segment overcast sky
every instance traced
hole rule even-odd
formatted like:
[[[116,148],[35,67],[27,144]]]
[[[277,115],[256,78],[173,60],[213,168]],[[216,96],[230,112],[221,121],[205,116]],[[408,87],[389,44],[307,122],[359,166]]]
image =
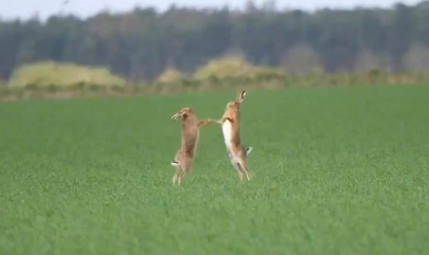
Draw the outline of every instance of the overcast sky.
[[[0,0],[0,19],[28,18],[37,13],[39,17],[44,19],[49,16],[57,13],[61,10],[66,13],[72,13],[82,17],[86,17],[107,8],[113,12],[129,10],[136,6],[146,7],[150,6],[162,10],[174,3],[179,6],[208,7],[217,7],[228,4],[230,7],[237,8],[243,7],[246,0]],[[399,1],[393,0],[276,0],[278,8],[296,8],[308,10],[318,9],[324,7],[333,7],[348,8],[358,6],[372,6],[388,7]],[[419,0],[403,0],[399,2],[407,4],[414,4],[420,2]],[[259,3],[264,2],[260,0],[253,1]],[[63,6],[64,1],[69,3]]]

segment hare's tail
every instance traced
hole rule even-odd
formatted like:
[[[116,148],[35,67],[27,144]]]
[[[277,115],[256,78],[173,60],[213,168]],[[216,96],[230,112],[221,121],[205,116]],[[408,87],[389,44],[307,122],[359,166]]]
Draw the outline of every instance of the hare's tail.
[[[250,147],[246,149],[246,156],[250,155],[251,151],[252,153],[253,147]]]
[[[171,161],[171,165],[175,167],[179,166],[179,163],[177,161],[173,161],[172,163]]]

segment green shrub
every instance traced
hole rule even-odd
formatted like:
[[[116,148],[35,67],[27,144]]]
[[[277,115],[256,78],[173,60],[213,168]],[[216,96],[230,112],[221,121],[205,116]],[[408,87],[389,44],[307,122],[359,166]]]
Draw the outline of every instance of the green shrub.
[[[125,80],[112,74],[107,68],[96,68],[67,63],[58,63],[50,61],[46,62],[41,62],[22,66],[14,71],[9,83],[10,87],[35,88],[45,88],[54,86],[61,88],[69,88],[77,86],[77,85],[82,86],[81,84],[88,85],[93,85],[107,87],[117,86],[122,87],[126,84]]]
[[[241,57],[229,56],[231,57],[226,57],[221,59],[215,60],[210,61],[207,65],[200,68],[196,71],[195,76],[197,79],[212,80],[231,78],[247,77],[251,76],[254,70],[254,66]]]
[[[172,68],[168,68],[158,77],[157,82],[162,83],[176,83],[181,81],[185,77],[179,70]]]
[[[239,80],[243,82],[253,81],[281,80],[285,79],[285,74],[281,69],[277,68],[264,67],[260,66],[256,66],[248,62],[244,58],[233,56],[229,56],[224,58],[216,60],[210,61],[207,65],[200,68],[196,71],[195,75],[195,79],[206,80],[214,84],[222,82],[226,80]]]
[[[286,77],[282,69],[278,68],[262,67],[254,67],[254,71],[253,69],[255,79],[264,81],[271,80],[282,80],[286,79]]]

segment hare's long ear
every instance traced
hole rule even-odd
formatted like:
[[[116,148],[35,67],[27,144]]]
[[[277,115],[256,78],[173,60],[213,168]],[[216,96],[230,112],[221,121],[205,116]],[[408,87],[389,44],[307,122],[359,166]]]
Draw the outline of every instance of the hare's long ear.
[[[173,120],[178,120],[182,118],[183,116],[183,110],[175,114],[170,118]]]
[[[180,113],[178,113],[174,114],[171,118],[173,120],[178,120],[180,116]]]
[[[244,101],[246,95],[246,91],[240,91],[237,96],[237,100],[240,104],[241,103]]]

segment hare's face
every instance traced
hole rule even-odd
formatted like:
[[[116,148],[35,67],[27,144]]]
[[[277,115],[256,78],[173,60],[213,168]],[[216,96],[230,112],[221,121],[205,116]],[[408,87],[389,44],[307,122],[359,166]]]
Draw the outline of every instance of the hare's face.
[[[238,110],[240,106],[240,103],[236,101],[232,101],[228,103],[226,109],[229,110]]]
[[[240,108],[241,103],[243,102],[246,95],[246,91],[240,91],[237,96],[236,100],[232,101],[230,101],[227,105],[227,110],[239,110]]]
[[[172,116],[172,119],[175,120],[185,120],[188,116],[193,115],[194,115],[194,112],[192,108],[186,107],[184,108],[179,112]]]

